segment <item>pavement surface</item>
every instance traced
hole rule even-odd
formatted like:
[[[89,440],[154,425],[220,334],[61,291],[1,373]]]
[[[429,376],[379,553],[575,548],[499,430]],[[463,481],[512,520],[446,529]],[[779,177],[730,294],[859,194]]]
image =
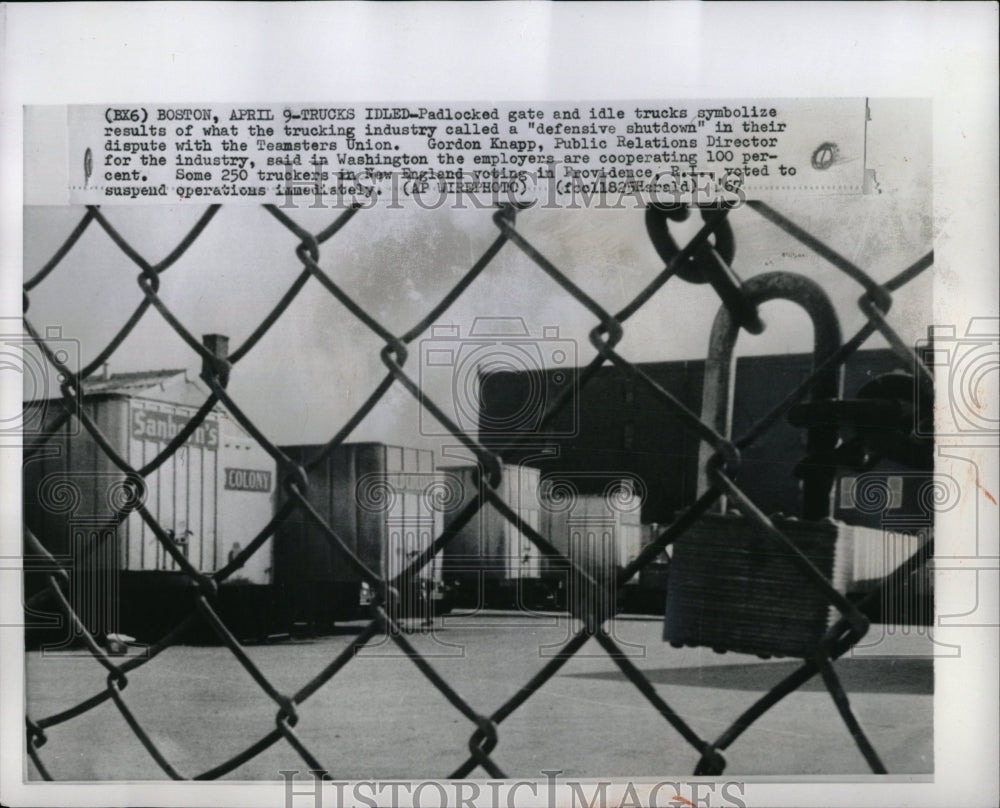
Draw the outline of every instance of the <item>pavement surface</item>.
[[[613,660],[592,640],[547,683],[498,727],[499,743],[491,756],[509,777],[541,778],[543,770],[561,770],[563,777],[656,777],[691,774],[700,756],[621,673]],[[296,734],[337,779],[445,777],[468,757],[468,743],[475,727],[443,697],[396,645],[383,636],[358,654],[335,677],[300,706]],[[122,697],[165,756],[185,777],[192,777],[224,761],[274,729],[277,707],[224,647],[177,646],[130,674]],[[413,626],[407,638],[480,714],[488,714],[516,693],[568,637],[572,622],[564,616],[493,612],[439,617],[432,628]],[[933,663],[919,654],[924,637],[916,630],[886,632],[873,625],[874,644],[865,654],[842,658],[835,665],[862,726],[892,775],[933,773]],[[619,616],[612,632],[632,662],[647,674],[658,694],[703,738],[713,740],[756,699],[800,664],[796,660],[760,658],[696,648],[675,649],[661,640],[662,620]],[[726,775],[841,775],[871,773],[820,680],[814,679],[779,703],[726,750]],[[40,752],[53,777],[60,780],[158,780],[166,777],[135,737],[111,700],[47,732],[48,740]],[[84,653],[46,653],[27,653],[27,712],[35,720],[68,708],[105,687],[106,671]],[[281,692],[292,694],[346,647],[365,624],[347,624],[332,636],[247,647],[249,657]],[[305,771],[308,767],[288,743],[282,740],[226,777],[231,780],[275,780],[282,770]],[[39,777],[29,762],[29,778]],[[470,777],[488,776],[479,768]]]

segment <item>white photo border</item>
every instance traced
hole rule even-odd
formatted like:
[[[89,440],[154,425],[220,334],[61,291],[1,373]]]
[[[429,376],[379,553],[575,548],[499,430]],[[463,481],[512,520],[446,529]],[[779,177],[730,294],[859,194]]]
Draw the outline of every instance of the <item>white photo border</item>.
[[[963,323],[971,316],[997,316],[998,276],[997,4],[990,3],[514,3],[383,4],[91,3],[13,4],[2,6],[2,75],[0,293],[4,317],[20,317],[22,234],[22,108],[37,104],[316,100],[419,100],[773,97],[929,97],[933,101],[935,258],[950,280],[935,287],[935,323]],[[938,664],[935,673],[935,774],[932,782],[881,782],[876,778],[828,778],[822,783],[747,777],[746,805],[997,805],[998,633],[995,626],[942,629],[939,638],[963,644],[961,671]],[[284,805],[281,784],[179,783],[24,784],[23,661],[18,633],[4,630],[0,658],[0,727],[2,802],[7,805]],[[20,553],[20,467],[13,450],[0,455],[0,556]],[[998,492],[995,444],[981,447],[981,486]],[[981,509],[983,540],[997,537],[997,508]],[[21,389],[0,389],[4,412],[19,410]],[[19,591],[4,580],[3,609],[19,609]],[[960,509],[950,514],[942,529],[962,529]],[[950,597],[945,581],[939,597]]]

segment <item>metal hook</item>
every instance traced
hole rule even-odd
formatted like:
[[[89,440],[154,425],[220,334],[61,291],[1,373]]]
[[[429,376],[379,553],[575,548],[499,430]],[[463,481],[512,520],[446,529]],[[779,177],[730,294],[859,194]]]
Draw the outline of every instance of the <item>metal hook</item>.
[[[811,318],[814,330],[814,369],[818,367],[841,347],[842,339],[838,318],[829,297],[819,284],[802,275],[785,272],[772,272],[754,276],[743,285],[744,293],[754,306],[773,300],[787,300],[798,304]],[[739,328],[727,306],[723,306],[716,315],[711,332],[709,351],[705,366],[702,411],[702,420],[722,435],[730,437],[732,423],[735,364],[732,359]],[[803,470],[803,518],[818,519],[830,514],[830,494],[834,480],[834,470],[828,466],[816,465]],[[809,455],[823,456],[837,446],[838,436],[836,425],[814,424],[809,428],[807,444]],[[818,379],[813,389],[813,400],[840,398],[842,385],[843,367],[839,365]],[[704,492],[709,485],[704,470],[715,449],[703,443],[700,452],[699,492]]]
[[[738,324],[749,332],[755,334],[763,333],[764,325],[758,315],[756,307],[748,298],[740,279],[732,269],[731,264],[735,254],[735,243],[732,229],[727,218],[723,218],[713,231],[715,244],[704,243],[675,268],[675,274],[683,280],[697,284],[710,283],[724,304],[732,313]],[[666,220],[683,221],[690,215],[687,206],[647,206],[645,217],[647,232],[661,259],[668,265],[675,260],[681,250],[669,232]],[[711,207],[698,208],[704,221],[718,209]]]

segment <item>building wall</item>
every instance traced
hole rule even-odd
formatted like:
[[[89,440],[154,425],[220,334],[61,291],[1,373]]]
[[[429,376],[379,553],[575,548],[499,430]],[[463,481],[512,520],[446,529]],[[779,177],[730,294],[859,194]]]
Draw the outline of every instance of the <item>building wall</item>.
[[[203,475],[206,493],[202,495],[201,503],[208,501],[207,493],[214,483],[218,504],[214,522],[214,542],[198,542],[201,562],[208,565],[211,556],[212,569],[217,569],[228,563],[230,555],[246,547],[270,521],[275,511],[279,481],[277,464],[261,446],[229,417],[224,414],[220,417],[221,434],[217,462],[217,475],[213,482]],[[273,535],[253,554],[247,562],[230,580],[238,578],[257,584],[269,584],[274,580]],[[201,522],[206,534],[212,529],[210,513],[205,511],[202,503]],[[198,492],[197,487],[190,487],[188,501],[194,509]],[[190,458],[187,463],[190,468],[196,458]],[[208,454],[203,450],[201,460],[206,460]]]
[[[218,416],[210,416],[198,433],[146,478],[147,488],[146,506],[162,527],[180,537],[191,531],[187,544],[187,558],[198,570],[215,570],[218,566],[219,550],[217,546],[218,502],[217,480],[220,474],[220,422]],[[135,400],[123,403],[123,414],[128,426],[128,451],[130,460],[137,469],[150,462],[163,451],[176,429],[182,427],[193,412],[189,409],[154,401]],[[124,568],[135,571],[177,571],[179,566],[163,547],[139,513],[132,513],[127,522]]]
[[[25,460],[23,497],[25,524],[48,551],[69,563],[80,549],[72,546],[71,537],[75,531],[74,524],[97,525],[110,519],[114,512],[114,494],[126,475],[114,465],[78,419],[72,417],[60,426],[44,444],[39,443],[27,449],[32,455]],[[81,409],[98,427],[117,451],[122,451],[124,430],[117,401],[111,400],[90,400],[80,403]],[[61,409],[53,401],[27,405],[29,409],[44,412],[47,423],[53,424]]]
[[[225,565],[235,542],[244,548],[274,513],[275,462],[222,409],[212,413],[188,441],[146,478],[145,508],[161,527],[183,540],[186,536],[186,557],[198,571],[212,572]],[[38,459],[28,460],[24,470],[24,523],[52,554],[79,562],[88,548],[72,546],[71,535],[82,535],[79,525],[97,526],[109,520],[121,504],[122,483],[126,477],[76,419],[69,420],[40,450]],[[197,409],[188,406],[140,398],[111,396],[88,399],[81,405],[106,437],[112,449],[137,470],[157,456]],[[132,511],[110,540],[116,543],[117,569],[130,572],[175,572],[181,570],[137,511]],[[270,582],[271,540],[267,541],[237,575],[253,583]],[[257,471],[249,491],[245,478],[227,487],[227,468]]]
[[[529,462],[541,470],[543,477],[566,471],[588,471],[591,488],[584,493],[598,493],[614,479],[634,473],[644,481],[647,493],[642,512],[642,522],[669,522],[676,511],[694,502],[697,490],[698,436],[643,383],[629,379],[615,368],[605,367],[576,394],[565,412],[544,431],[536,431],[537,419],[529,417],[561,389],[553,377],[566,371],[542,371],[533,383],[513,378],[519,374],[499,373],[482,377],[480,437],[485,445],[498,451],[507,463]],[[790,426],[784,418],[744,452],[736,483],[767,513],[799,514],[799,483],[793,468],[805,455],[806,431]],[[734,391],[733,434],[738,437],[779,402],[810,372],[811,356],[807,354],[738,358]],[[700,417],[705,363],[696,361],[643,364],[641,368],[691,412]],[[868,380],[901,366],[897,357],[889,350],[857,352],[845,366],[845,394],[850,397]],[[495,426],[506,414],[524,411],[521,431],[511,430],[509,418],[503,434]],[[539,457],[539,444],[556,448],[553,458]],[[514,435],[517,448],[509,449],[502,445]],[[544,391],[531,400],[524,398],[531,389]]]

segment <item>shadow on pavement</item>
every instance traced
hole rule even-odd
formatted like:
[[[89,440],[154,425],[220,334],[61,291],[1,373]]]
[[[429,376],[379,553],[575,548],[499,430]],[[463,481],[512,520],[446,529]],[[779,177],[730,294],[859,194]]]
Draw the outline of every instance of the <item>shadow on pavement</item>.
[[[834,668],[848,693],[881,693],[927,695],[933,695],[933,660],[929,658],[843,658],[834,662]],[[779,681],[799,668],[802,662],[790,660],[784,661],[672,668],[655,668],[642,671],[652,683],[657,684],[766,692]],[[621,678],[621,673],[614,671],[589,673],[568,673],[563,675],[568,677],[611,680]],[[826,691],[820,676],[815,676],[801,687],[800,691]]]

